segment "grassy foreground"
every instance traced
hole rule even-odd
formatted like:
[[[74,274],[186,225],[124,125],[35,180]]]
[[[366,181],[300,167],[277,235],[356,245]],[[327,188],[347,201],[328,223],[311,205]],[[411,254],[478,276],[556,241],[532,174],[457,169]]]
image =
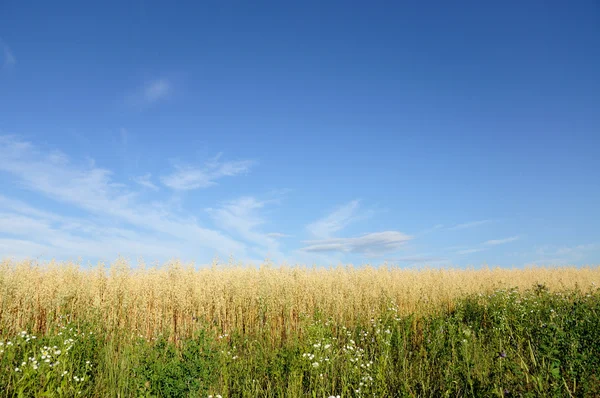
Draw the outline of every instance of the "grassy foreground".
[[[341,267],[330,269],[263,266],[254,269],[231,264],[200,269],[174,262],[161,267],[135,266],[120,259],[109,267],[86,268],[67,263],[0,262],[0,396],[171,397],[243,397],[460,396],[553,396],[600,397],[600,292],[595,284],[600,282],[600,267],[457,270],[405,270],[383,267]]]

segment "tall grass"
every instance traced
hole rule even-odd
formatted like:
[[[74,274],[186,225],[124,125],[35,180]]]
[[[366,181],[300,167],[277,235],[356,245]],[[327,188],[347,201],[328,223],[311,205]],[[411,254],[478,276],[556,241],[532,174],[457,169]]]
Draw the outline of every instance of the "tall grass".
[[[502,288],[514,287],[527,288],[535,284],[543,284],[553,291],[577,288],[585,290],[600,282],[600,267],[533,267],[522,269],[488,268],[476,269],[406,269],[364,266],[341,266],[331,269],[302,267],[263,265],[258,268],[232,264],[218,265],[201,269],[175,261],[162,266],[148,266],[141,262],[134,267],[120,258],[110,266],[83,267],[74,263],[47,263],[3,261],[0,265],[0,328],[7,333],[17,333],[25,328],[42,334],[62,315],[68,315],[74,319],[87,319],[93,313],[108,330],[131,330],[150,338],[168,330],[173,337],[188,337],[207,324],[224,334],[236,329],[250,335],[267,332],[275,343],[300,328],[302,317],[311,317],[316,313],[349,326],[373,316],[393,303],[401,315],[422,313],[451,308],[455,299],[471,293],[486,293]]]
[[[600,392],[600,288],[600,267],[534,267],[523,269],[427,269],[413,270],[371,266],[326,268],[264,265],[256,268],[229,263],[200,269],[178,262],[151,267],[141,263],[133,266],[121,259],[109,266],[85,267],[72,263],[0,262],[0,396],[149,396],[315,397],[344,396],[597,396]]]

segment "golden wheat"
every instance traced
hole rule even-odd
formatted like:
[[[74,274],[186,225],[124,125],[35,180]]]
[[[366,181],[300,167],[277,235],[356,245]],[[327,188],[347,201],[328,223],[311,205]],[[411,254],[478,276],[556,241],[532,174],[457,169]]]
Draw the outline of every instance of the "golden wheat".
[[[318,310],[323,316],[349,325],[376,315],[392,306],[401,314],[420,313],[451,308],[455,299],[468,293],[488,293],[496,289],[512,287],[529,288],[536,284],[545,284],[550,290],[587,289],[600,282],[600,267],[530,267],[522,269],[489,268],[475,269],[407,269],[365,266],[340,266],[333,268],[261,265],[257,268],[231,264],[200,268],[174,261],[162,266],[148,266],[141,262],[132,268],[124,259],[119,259],[109,266],[84,267],[74,263],[15,261],[6,260],[0,263],[0,328],[3,333],[16,333],[23,329],[43,333],[62,316],[70,316],[76,319],[87,319],[91,317],[103,323],[107,331],[126,330],[148,337],[167,332],[174,336],[188,336],[197,329],[208,325],[222,333],[237,331],[248,334],[265,333],[276,343],[291,333],[300,332],[303,317],[312,316]]]

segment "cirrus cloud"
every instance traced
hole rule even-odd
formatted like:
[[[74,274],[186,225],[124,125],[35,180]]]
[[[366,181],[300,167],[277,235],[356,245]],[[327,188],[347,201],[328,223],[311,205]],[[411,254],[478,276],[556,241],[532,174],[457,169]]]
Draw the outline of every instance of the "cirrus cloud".
[[[160,178],[161,182],[166,186],[174,190],[183,191],[210,187],[216,184],[216,180],[226,177],[230,177],[247,173],[256,161],[249,160],[245,160],[221,162],[220,160],[221,154],[218,154],[215,158],[206,163],[204,167],[185,166],[175,165],[175,171]]]
[[[148,81],[138,88],[133,92],[126,96],[125,101],[127,105],[136,108],[146,108],[164,100],[173,94],[173,83],[168,79],[164,78],[154,79],[155,80]]]
[[[369,233],[359,237],[349,238],[333,238],[304,241],[307,245],[300,250],[307,252],[333,252],[356,253],[366,255],[376,255],[395,251],[403,247],[412,237],[397,231],[384,231],[382,232]]]
[[[22,187],[53,201],[71,205],[87,214],[87,216],[100,221],[94,225],[112,236],[114,231],[106,230],[106,223],[116,223],[123,226],[123,230],[131,232],[131,248],[135,248],[134,242],[147,241],[146,248],[160,243],[165,253],[187,253],[189,258],[208,258],[216,254],[245,256],[247,249],[246,245],[219,231],[201,226],[193,216],[182,215],[172,210],[167,203],[147,202],[141,200],[139,194],[123,184],[115,181],[112,171],[94,166],[83,166],[74,164],[66,155],[55,152],[47,153],[30,143],[13,136],[0,136],[0,170],[13,176]],[[4,221],[18,224],[51,235],[51,231],[45,227],[47,222],[40,223],[35,219],[48,218],[43,211],[29,208],[25,204],[6,198],[1,201],[14,213],[16,210],[30,212],[29,219],[17,217],[13,214],[5,214]],[[93,238],[88,245],[94,245]],[[104,248],[114,247],[108,244]]]
[[[2,50],[3,58],[2,66],[6,69],[13,67],[16,63],[16,58],[8,45],[0,39],[0,49]]]

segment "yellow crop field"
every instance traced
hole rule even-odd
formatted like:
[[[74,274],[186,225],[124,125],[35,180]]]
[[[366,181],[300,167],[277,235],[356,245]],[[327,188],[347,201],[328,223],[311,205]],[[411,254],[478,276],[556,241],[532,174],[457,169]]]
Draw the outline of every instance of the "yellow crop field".
[[[600,266],[454,269],[404,269],[388,266],[339,266],[331,268],[265,264],[258,267],[232,263],[200,267],[175,261],[160,265],[133,264],[121,258],[111,264],[90,266],[71,263],[4,260],[0,268],[0,396],[181,397],[277,397],[516,396],[598,396],[600,392],[600,308]]]
[[[0,325],[7,331],[16,332],[27,327],[43,334],[49,324],[63,314],[78,319],[92,313],[98,316],[107,329],[132,330],[150,337],[167,330],[180,337],[190,336],[204,321],[223,333],[240,330],[250,334],[268,329],[275,340],[298,329],[302,317],[311,316],[317,311],[325,317],[350,325],[377,315],[392,305],[400,315],[429,312],[452,307],[455,299],[474,293],[488,294],[496,290],[516,287],[523,289],[540,283],[553,291],[591,288],[600,281],[600,267],[533,267],[517,269],[495,268],[467,269],[404,269],[382,266],[339,266],[334,268],[264,265],[257,267],[228,264],[197,269],[192,265],[175,261],[161,266],[133,265],[123,259],[110,264],[86,267],[73,263],[2,262],[0,266]]]

